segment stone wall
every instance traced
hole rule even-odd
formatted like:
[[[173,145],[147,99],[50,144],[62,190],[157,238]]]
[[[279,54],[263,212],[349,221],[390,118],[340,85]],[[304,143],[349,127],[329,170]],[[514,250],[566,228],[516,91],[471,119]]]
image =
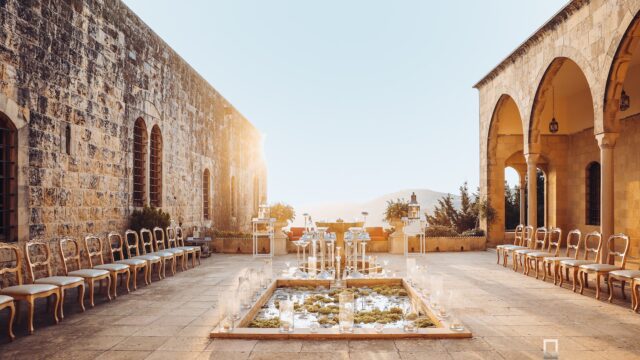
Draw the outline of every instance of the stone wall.
[[[257,196],[266,201],[266,168],[262,152],[262,137],[258,130],[129,9],[120,0],[0,0],[0,113],[9,118],[18,129],[19,241],[37,237],[53,238],[65,235],[80,235],[125,229],[132,209],[133,124],[137,118],[143,118],[149,131],[157,124],[162,131],[162,209],[186,226],[203,223],[202,187],[203,171],[207,167],[211,174],[212,224],[218,229],[249,231]],[[231,217],[231,177],[237,178],[237,216]],[[71,128],[70,154],[67,154],[65,129],[68,124]],[[256,181],[260,190],[253,190]]]

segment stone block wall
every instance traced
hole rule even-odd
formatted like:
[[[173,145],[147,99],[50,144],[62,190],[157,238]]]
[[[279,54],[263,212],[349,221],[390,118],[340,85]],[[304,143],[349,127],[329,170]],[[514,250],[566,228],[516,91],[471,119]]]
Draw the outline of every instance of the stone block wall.
[[[208,168],[211,174],[212,226],[224,230],[250,231],[250,218],[256,213],[256,197],[266,201],[267,173],[263,155],[261,134],[252,124],[131,11],[120,0],[0,0],[0,112],[11,120],[18,130],[18,221],[20,242],[35,237],[53,238],[65,235],[79,236],[116,230],[124,230],[133,207],[133,126],[136,119],[143,118],[149,131],[156,124],[162,132],[162,209],[186,227],[203,223],[202,186],[204,168]],[[231,177],[237,178],[237,216],[231,217]],[[67,124],[71,130],[68,149],[65,131]]]

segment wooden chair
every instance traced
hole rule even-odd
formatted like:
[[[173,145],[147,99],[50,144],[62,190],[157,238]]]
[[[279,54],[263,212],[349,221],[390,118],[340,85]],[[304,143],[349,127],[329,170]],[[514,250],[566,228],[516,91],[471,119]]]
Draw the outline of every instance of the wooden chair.
[[[631,283],[632,298],[631,307],[635,309],[636,305],[637,298],[635,295],[634,286],[635,282],[634,279],[640,277],[640,269],[623,269],[621,270],[616,270],[609,272],[608,276],[609,296],[609,302],[612,302],[613,294],[613,283],[616,281],[620,281],[621,285],[621,291],[623,299],[626,299],[626,295],[624,291],[625,286],[627,281]],[[629,262],[627,261],[625,265],[628,266]]]
[[[110,302],[111,300],[110,290],[111,284],[111,276],[109,271],[100,269],[87,269],[82,267],[80,252],[80,246],[76,240],[67,236],[59,241],[59,253],[62,260],[64,272],[66,275],[83,277],[89,288],[89,298],[91,307],[95,307],[94,300],[95,285],[97,281],[100,285],[101,290],[102,288],[102,284],[106,279],[107,285],[107,297]],[[74,265],[78,269],[76,270],[69,271],[69,265]],[[70,255],[67,255],[66,251],[70,244],[72,246]]]
[[[527,248],[523,249],[518,249],[514,250],[514,262],[519,263],[523,266],[523,274],[528,275],[529,271],[528,266],[526,260],[526,254],[534,252],[538,252],[542,250],[546,244],[547,236],[548,233],[546,227],[540,227],[535,230],[533,238],[529,241]],[[517,272],[517,264],[515,269]]]
[[[509,256],[511,256],[513,264],[512,264],[514,272],[518,270],[518,262],[516,262],[516,256],[515,251],[517,250],[530,248],[533,240],[534,231],[533,227],[528,225],[524,227],[523,232],[523,236],[521,240],[521,247],[513,248],[507,248],[503,249],[505,260],[506,261],[508,260]]]
[[[48,284],[60,287],[60,307],[58,310],[60,319],[64,319],[64,307],[65,291],[72,289],[77,289],[77,299],[82,311],[85,312],[84,301],[84,294],[85,286],[83,277],[73,276],[53,276],[51,265],[52,258],[49,243],[42,241],[32,240],[25,243],[24,250],[26,262],[27,273],[29,281],[34,284]],[[43,267],[45,271],[45,277],[37,278],[37,268]],[[36,262],[34,253],[44,257],[43,259]]]
[[[525,254],[525,260],[527,264],[527,267],[530,271],[532,263],[536,273],[536,280],[539,276],[539,267],[543,262],[546,257],[557,257],[559,253],[561,238],[562,240],[562,232],[560,228],[552,228],[548,235],[548,246],[546,251],[532,252]],[[543,280],[546,280],[547,271],[543,265]],[[528,276],[529,271],[527,271]]]
[[[560,261],[565,260],[577,259],[582,239],[580,230],[575,229],[570,231],[567,235],[567,244],[565,256],[544,257],[543,262],[543,266],[545,269],[545,275],[542,280],[546,280],[546,273],[551,273],[551,270],[553,270],[554,280],[554,285],[558,284],[559,277],[562,277],[562,273],[559,272],[559,267]],[[567,277],[568,279],[568,272]]]
[[[9,316],[8,329],[8,335],[11,342],[15,339],[15,335],[13,332],[13,325],[15,317],[15,309],[14,300],[11,296],[5,295],[0,295],[0,311],[6,308],[8,308],[10,312]]]
[[[153,233],[155,248],[156,253],[160,252],[173,254],[172,265],[171,269],[172,271],[172,276],[176,274],[178,261],[180,259],[181,271],[185,271],[184,264],[184,251],[180,249],[174,248],[168,248],[165,242],[165,235],[164,230],[160,227],[154,227]]]
[[[111,291],[114,298],[117,298],[117,281],[119,275],[121,282],[126,276],[126,285],[127,293],[130,293],[129,282],[130,284],[130,271],[129,266],[125,264],[109,263],[104,263],[103,252],[103,241],[101,238],[91,235],[85,237],[85,243],[84,241],[85,250],[87,254],[89,262],[89,266],[94,269],[108,270],[111,277]],[[93,258],[97,259],[95,266],[93,263]]]
[[[0,290],[0,295],[10,296],[15,302],[16,309],[15,313],[19,314],[20,306],[19,300],[27,301],[28,306],[28,330],[29,334],[33,334],[34,330],[33,324],[35,305],[35,300],[41,298],[47,298],[53,295],[56,297],[53,310],[55,323],[59,323],[58,314],[61,290],[58,286],[50,284],[36,284],[22,285],[22,262],[18,246],[0,242],[0,251],[4,252],[9,251],[15,255],[15,267],[7,267],[0,269],[0,274],[4,281],[5,274],[10,274],[14,273],[16,278],[16,285],[5,287]],[[14,319],[10,319],[11,324]],[[12,327],[10,327],[10,332],[12,332]]]
[[[513,244],[502,244],[496,246],[497,258],[497,264],[500,264],[501,257],[503,260],[503,266],[507,267],[508,253],[505,249],[512,249],[519,248],[517,249],[525,248],[522,246],[524,235],[524,225],[520,224],[515,228],[514,235],[514,240]]]
[[[195,261],[197,257],[198,265],[202,264],[200,260],[202,252],[200,246],[185,246],[184,237],[183,231],[180,226],[176,226],[175,229],[176,240],[177,244],[177,248],[187,251],[187,254],[192,254],[192,267],[195,267]]]
[[[146,260],[132,258],[131,248],[135,249],[134,256],[138,255],[137,237],[134,245],[128,244],[125,246],[121,235],[116,232],[110,232],[107,237],[111,251],[109,253],[111,258],[111,262],[117,264],[123,264],[128,266],[130,271],[133,275],[133,289],[137,291],[137,274],[140,270],[144,270],[144,281],[148,286],[147,277],[147,271],[148,269]],[[127,248],[126,249],[128,259],[124,257],[123,247]],[[115,260],[117,255],[119,260]]]
[[[595,274],[596,278],[596,292],[595,297],[599,300],[600,290],[600,283],[602,278],[607,278],[610,272],[616,270],[625,270],[626,259],[629,248],[629,237],[623,234],[613,234],[607,241],[608,254],[605,263],[598,263],[579,265],[578,276],[580,283],[580,294],[583,294],[584,283],[588,281],[588,274]],[[615,245],[617,240],[623,242],[623,252],[617,251]],[[615,265],[615,259],[620,258],[619,265]],[[611,284],[609,284],[608,290],[612,291]]]
[[[180,262],[182,271],[188,269],[187,262],[187,258],[189,252],[183,249],[179,249],[177,246],[175,231],[171,226],[166,227],[167,250],[175,253],[177,258],[180,258]],[[161,228],[155,227],[154,232],[158,229],[162,230]],[[193,254],[196,251],[192,251]]]
[[[152,280],[152,273],[153,265],[156,265],[159,280],[163,279],[162,272],[162,260],[159,256],[148,254],[146,252],[146,248],[140,240],[138,235],[136,231],[130,230],[125,230],[125,240],[127,243],[127,252],[130,259],[138,259],[143,260],[147,262],[146,279],[146,285],[150,284]],[[132,238],[136,244],[135,248],[130,246]],[[130,253],[132,248],[135,249],[135,257]]]
[[[602,243],[601,234],[597,232],[591,232],[586,235],[583,242],[584,249],[583,250],[583,257],[580,259],[578,255],[575,259],[561,260],[559,264],[559,273],[566,273],[567,279],[570,271],[572,275],[572,289],[575,293],[578,280],[577,278],[578,274],[578,270],[581,265],[592,264],[597,264]],[[563,278],[561,275],[559,286],[563,286]]]
[[[175,257],[172,253],[160,251],[157,251],[154,242],[153,235],[150,230],[143,228],[140,231],[140,238],[143,250],[143,253],[160,257],[161,258],[162,278],[166,278],[166,271],[167,261],[172,261],[172,270],[173,268],[173,262],[175,261]]]

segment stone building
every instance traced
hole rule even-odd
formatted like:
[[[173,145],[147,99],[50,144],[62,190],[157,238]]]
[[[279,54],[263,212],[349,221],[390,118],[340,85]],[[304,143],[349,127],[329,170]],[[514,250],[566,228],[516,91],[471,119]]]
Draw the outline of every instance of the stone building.
[[[259,202],[266,201],[266,168],[262,152],[262,137],[258,130],[119,0],[0,0],[0,158],[0,241],[24,241],[33,237],[55,238],[64,235],[81,235],[126,229],[129,214],[135,209],[147,205],[161,208],[184,225],[200,225],[210,220],[215,229],[248,231]]]
[[[522,188],[529,182],[526,195],[528,205],[521,204],[521,222],[562,228],[565,235],[570,229],[579,228],[583,233],[597,230],[602,232],[605,240],[611,233],[627,233],[632,239],[631,253],[637,255],[640,236],[640,101],[640,0],[576,0],[570,2],[475,85],[480,95],[480,157],[481,191],[497,211],[497,220],[488,225],[488,242],[493,245],[505,241],[504,202],[505,167],[513,167],[520,176]],[[544,173],[544,219],[536,219],[537,189],[535,178],[537,168]]]

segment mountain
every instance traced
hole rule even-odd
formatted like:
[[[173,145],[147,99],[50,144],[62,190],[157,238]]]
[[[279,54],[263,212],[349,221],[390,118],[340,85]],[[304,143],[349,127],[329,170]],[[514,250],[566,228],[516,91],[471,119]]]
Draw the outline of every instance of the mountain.
[[[366,211],[369,213],[366,226],[389,226],[383,220],[386,207],[388,200],[393,200],[402,199],[409,200],[412,192],[415,192],[423,214],[426,210],[431,212],[439,199],[440,199],[448,194],[426,189],[409,189],[405,190],[389,193],[363,203],[342,203],[338,202],[317,204],[312,204],[296,208],[296,218],[292,226],[303,226],[304,222],[303,213],[309,213],[314,221],[323,220],[333,220],[340,218],[346,221],[350,221],[355,219],[362,220],[361,212]],[[459,195],[453,195],[455,207],[459,206],[460,200]]]

